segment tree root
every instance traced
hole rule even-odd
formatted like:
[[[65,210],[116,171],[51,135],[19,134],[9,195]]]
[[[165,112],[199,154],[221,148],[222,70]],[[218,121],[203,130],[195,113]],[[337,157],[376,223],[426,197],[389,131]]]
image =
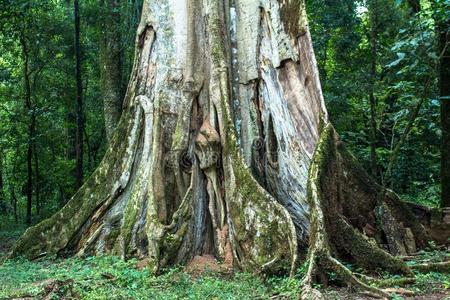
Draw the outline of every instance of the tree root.
[[[381,289],[375,287],[367,284],[356,277],[354,273],[328,253],[321,253],[319,260],[314,262],[310,261],[310,266],[314,267],[309,268],[308,273],[302,281],[302,290],[301,299],[309,300],[312,299],[323,299],[322,293],[313,287],[314,278],[318,271],[318,267],[320,266],[324,269],[336,273],[340,279],[349,284],[360,289],[364,292],[369,294],[373,297],[384,299],[385,298],[389,298],[389,294]],[[319,258],[312,258],[313,260],[317,260]]]
[[[347,222],[342,217],[338,216],[333,220],[331,221],[332,225],[335,230],[335,234],[330,238],[338,250],[342,250],[342,252],[350,254],[354,261],[359,265],[368,269],[375,270],[373,269],[381,268],[393,273],[401,273],[409,276],[414,275],[404,262],[378,247],[376,243],[368,241],[360,232],[356,230]]]
[[[413,273],[404,262],[394,257],[377,246],[374,242],[372,243],[346,221],[338,204],[343,201],[348,201],[352,199],[346,199],[339,187],[341,183],[338,176],[340,170],[338,153],[336,145],[337,141],[333,128],[329,124],[324,128],[311,165],[308,186],[308,196],[311,212],[311,225],[310,246],[308,256],[308,267],[307,272],[302,282],[302,299],[323,299],[321,293],[313,287],[317,275],[324,271],[333,272],[344,282],[359,289],[365,293],[377,298],[389,298],[389,293],[372,285],[374,280],[364,275],[360,280],[356,274],[336,259],[334,255],[344,254],[348,256],[361,266],[368,268],[378,267],[394,272],[412,275]]]
[[[444,261],[446,262],[426,263],[413,265],[412,264],[411,269],[422,272],[433,272],[450,273],[450,261]]]
[[[404,256],[399,256],[398,258],[402,260],[403,261],[408,261],[413,260],[417,258],[417,254],[414,255],[413,253],[412,255]]]
[[[416,295],[415,294],[413,291],[402,288],[386,288],[388,289],[384,289],[384,291],[390,294],[394,294],[392,293],[398,294],[409,297],[412,296]]]
[[[413,284],[416,282],[416,278],[414,277],[388,278],[390,279],[380,279],[365,275],[365,274],[354,273],[355,275],[365,282],[371,285],[374,285],[380,288],[385,288],[393,286],[403,286],[411,284]]]

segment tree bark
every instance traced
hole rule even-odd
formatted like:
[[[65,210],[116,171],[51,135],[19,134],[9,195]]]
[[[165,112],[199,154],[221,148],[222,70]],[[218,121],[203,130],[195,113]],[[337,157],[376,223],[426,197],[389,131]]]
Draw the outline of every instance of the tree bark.
[[[441,103],[441,123],[442,131],[441,154],[441,184],[442,188],[441,195],[441,207],[450,207],[450,22],[438,24],[439,44],[439,51],[441,56],[439,68],[439,79]]]
[[[120,1],[116,0],[100,0],[100,29],[101,33],[100,40],[100,65],[101,87],[104,109],[106,136],[108,141],[110,141],[121,116],[122,108],[122,64],[123,54],[121,40],[121,26]]]
[[[67,142],[66,159],[70,161],[76,159],[76,111],[75,106],[76,108],[75,102],[72,97],[73,96],[66,95],[66,109],[67,113],[66,118],[66,136]],[[67,17],[71,18],[73,13],[72,0],[66,0],[66,9]],[[70,85],[66,83],[66,89],[69,89]],[[74,179],[75,177],[75,170],[74,168],[73,173]]]
[[[16,170],[17,166],[17,155],[16,155],[12,163],[12,170],[10,174],[9,175],[10,180],[9,189],[11,197],[11,204],[13,211],[14,218],[16,225],[18,222],[18,213],[17,208],[18,200],[15,191],[14,182],[16,182],[15,179]]]
[[[15,193],[14,187],[11,186],[10,188],[11,190],[11,199],[13,210],[14,218],[16,225],[18,222],[18,217],[17,204],[18,202],[17,197]]]
[[[369,39],[371,56],[370,57],[370,83],[369,92],[370,130],[369,129],[370,151],[371,173],[374,179],[377,179],[378,173],[378,166],[376,150],[377,146],[377,124],[376,120],[377,116],[377,102],[375,94],[375,87],[377,75],[377,67],[378,45],[378,30],[379,22],[378,20],[379,8],[377,0],[371,0],[368,7],[369,9],[370,28]]]
[[[82,59],[81,55],[80,34],[80,27],[79,4],[79,0],[74,0],[74,14],[75,22],[74,20],[75,30],[75,49],[76,71],[76,141],[75,145],[76,159],[76,187],[79,188],[83,185],[83,156],[84,152],[83,141],[84,116],[83,113],[83,99],[82,92],[83,94],[82,80],[81,69]]]
[[[41,204],[40,189],[40,178],[39,163],[39,159],[37,149],[37,145],[36,141],[34,141],[33,146],[33,158],[34,162],[35,180],[35,184],[34,191],[35,189],[36,214],[41,215],[43,204],[42,202]],[[35,132],[37,126],[35,120]]]
[[[305,289],[313,293],[312,284],[320,270],[333,269],[346,280],[382,294],[355,278],[336,258],[343,258],[369,269],[378,268],[410,274],[409,268],[382,248],[389,248],[394,253],[405,247],[403,231],[412,231],[417,245],[424,246],[427,238],[424,229],[393,193],[376,184],[343,147],[329,122],[323,98],[303,1],[279,1],[237,0],[231,2],[219,0],[145,1],[137,36],[135,63],[125,99],[123,113],[106,155],[98,168],[62,210],[49,219],[29,229],[15,246],[10,256],[24,255],[32,259],[43,254],[76,255],[114,254],[123,257],[147,258],[152,271],[157,272],[165,266],[187,263],[198,255],[212,255],[235,269],[268,273],[296,270],[300,258],[308,251],[309,266]],[[396,229],[399,234],[386,241],[385,236]]]

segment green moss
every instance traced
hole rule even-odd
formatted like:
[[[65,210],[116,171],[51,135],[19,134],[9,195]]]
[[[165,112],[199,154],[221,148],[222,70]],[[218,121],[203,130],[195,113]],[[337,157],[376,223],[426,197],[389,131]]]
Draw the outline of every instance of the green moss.
[[[327,239],[327,233],[325,229],[324,220],[318,215],[319,211],[324,211],[321,189],[322,175],[325,171],[332,152],[329,146],[332,146],[333,138],[333,129],[330,124],[324,125],[323,118],[321,122],[323,128],[321,131],[320,138],[316,147],[310,167],[307,186],[307,197],[310,209],[310,242],[309,240],[310,247],[308,255],[311,256],[311,249],[315,249],[315,251],[329,251],[329,249],[318,249],[316,248],[328,247],[328,243],[318,244],[322,241]],[[313,184],[316,184],[315,188],[313,188]]]
[[[324,126],[321,132],[319,141],[316,147],[310,167],[308,179],[307,197],[309,201],[309,204],[312,210],[321,209],[321,207],[316,207],[316,203],[312,201],[312,188],[311,183],[316,183],[320,191],[321,181],[321,176],[326,169],[333,153],[333,127],[329,124]],[[320,193],[318,196],[321,197]]]
[[[137,183],[135,183],[133,187],[134,189],[126,205],[124,213],[123,222],[121,228],[121,235],[124,249],[126,249],[126,254],[131,253],[134,249],[129,249],[129,245],[131,240],[133,229],[138,220],[140,214],[143,208],[143,203],[147,196],[143,194],[145,191],[141,185],[147,184],[142,182],[146,180],[146,178],[139,178]]]
[[[183,239],[188,229],[188,222],[183,222],[178,230],[174,233],[166,233],[161,241],[160,254],[161,256],[160,261],[163,260],[169,261],[174,259],[183,241]]]
[[[343,249],[352,256],[356,263],[370,270],[381,269],[387,270],[393,273],[399,273],[411,275],[411,272],[404,262],[390,255],[375,244],[369,243],[360,233],[356,231],[342,219],[340,218],[335,220],[336,236],[335,235],[336,244],[339,248]]]

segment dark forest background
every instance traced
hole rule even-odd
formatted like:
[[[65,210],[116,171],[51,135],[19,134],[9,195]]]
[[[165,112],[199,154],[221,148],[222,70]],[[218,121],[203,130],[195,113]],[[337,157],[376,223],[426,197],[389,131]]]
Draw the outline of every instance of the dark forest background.
[[[83,0],[76,6],[73,1],[59,0],[0,0],[0,230],[19,224],[31,224],[49,216],[65,204],[81,183],[95,169],[107,147],[108,125],[105,130],[105,113],[111,113],[104,100],[112,84],[120,98],[124,95],[133,59],[135,32],[139,19],[141,0]],[[415,1],[377,0],[358,1],[348,0],[308,0],[307,6],[312,34],[326,102],[331,120],[349,148],[379,183],[393,189],[405,200],[439,208],[441,197],[441,136],[440,111],[441,102],[450,100],[440,96],[440,83],[442,79],[442,35],[449,31],[450,1],[442,0]],[[114,76],[108,76],[105,70],[115,69]]]

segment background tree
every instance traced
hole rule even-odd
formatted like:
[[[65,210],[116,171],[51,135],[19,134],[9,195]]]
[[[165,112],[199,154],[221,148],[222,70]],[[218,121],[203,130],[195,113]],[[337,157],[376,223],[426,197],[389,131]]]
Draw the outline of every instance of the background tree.
[[[6,214],[7,212],[7,205],[4,191],[3,174],[3,151],[4,150],[0,149],[0,213],[2,214]]]
[[[27,181],[26,185],[27,205],[27,209],[26,220],[27,224],[31,224],[31,215],[33,191],[33,169],[32,165],[33,155],[33,147],[35,138],[36,124],[36,119],[34,109],[31,102],[31,91],[30,72],[29,67],[30,61],[29,56],[30,54],[26,34],[26,29],[22,29],[19,35],[24,64],[23,67],[23,78],[24,100],[25,111],[30,116],[29,125],[27,153]]]
[[[439,40],[438,45],[439,56],[440,60],[439,65],[439,93],[441,104],[441,121],[442,131],[441,154],[441,182],[442,186],[441,197],[441,207],[450,207],[450,18],[447,11],[450,9],[450,3],[443,1],[436,1],[436,5],[439,9],[435,15],[437,34]]]
[[[83,91],[81,69],[82,59],[80,39],[80,27],[79,4],[78,0],[74,0],[74,13],[75,41],[74,45],[75,49],[76,73],[76,129],[76,150],[75,148],[76,156],[76,187],[79,188],[82,186],[83,180],[83,162],[84,146],[83,148],[84,140],[84,122],[83,99]]]
[[[101,12],[100,19],[100,65],[101,87],[104,105],[105,125],[107,139],[110,140],[120,118],[122,107],[123,92],[122,85],[122,68],[123,52],[121,34],[121,9],[120,1],[114,0],[100,0],[100,7]]]
[[[376,0],[368,1],[369,21],[369,30],[368,37],[370,48],[369,94],[370,120],[369,138],[370,136],[370,150],[371,172],[373,178],[378,178],[378,165],[376,149],[377,147],[377,134],[378,130],[377,119],[377,100],[375,94],[375,87],[377,80],[378,49],[379,45],[379,32],[383,23],[381,19],[382,14],[380,1]]]

